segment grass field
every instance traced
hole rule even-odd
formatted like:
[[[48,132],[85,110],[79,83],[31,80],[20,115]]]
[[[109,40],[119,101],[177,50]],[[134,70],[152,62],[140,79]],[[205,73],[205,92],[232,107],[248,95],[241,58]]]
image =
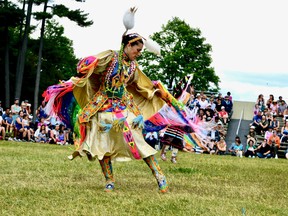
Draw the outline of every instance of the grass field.
[[[229,156],[220,156],[200,155],[179,152],[178,164],[173,164],[169,161],[165,162],[158,159],[160,164],[168,179],[170,188],[169,192],[165,194],[159,194],[155,180],[144,161],[133,161],[113,164],[116,181],[116,189],[111,193],[102,192],[105,184],[98,162],[90,162],[85,158],[77,158],[73,161],[69,161],[67,157],[73,150],[71,146],[61,146],[31,143],[20,143],[0,141],[0,215],[254,215],[288,215],[288,160],[282,159],[265,159],[237,158]]]

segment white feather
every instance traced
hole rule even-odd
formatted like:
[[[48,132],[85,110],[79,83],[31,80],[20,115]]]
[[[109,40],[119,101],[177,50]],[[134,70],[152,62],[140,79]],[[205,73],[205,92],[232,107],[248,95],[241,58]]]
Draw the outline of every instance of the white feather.
[[[148,38],[149,39],[145,39],[144,42],[144,44],[146,48],[148,51],[160,56],[161,56],[161,48],[159,44],[152,40]]]
[[[133,7],[126,11],[123,17],[123,23],[127,31],[133,28],[134,26],[134,16],[137,10],[135,7]]]

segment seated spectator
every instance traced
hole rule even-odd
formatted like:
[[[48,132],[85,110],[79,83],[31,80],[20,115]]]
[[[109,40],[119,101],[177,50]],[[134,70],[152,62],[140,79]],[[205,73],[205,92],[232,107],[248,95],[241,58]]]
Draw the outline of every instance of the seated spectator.
[[[6,133],[9,133],[10,139],[13,133],[14,127],[12,114],[11,111],[7,117],[6,116],[4,120],[6,127]]]
[[[288,118],[284,123],[284,124],[281,128],[280,137],[282,137],[282,136],[285,134],[283,133],[288,134]]]
[[[256,155],[260,158],[270,158],[272,157],[271,150],[271,146],[268,144],[266,139],[264,139],[262,143],[255,149]]]
[[[4,122],[2,116],[0,116],[0,129],[1,139],[5,140],[6,130],[5,132]]]
[[[60,131],[59,129],[59,135],[56,142],[58,145],[66,145],[66,140],[65,131],[61,129]]]
[[[257,140],[256,134],[257,135],[255,131],[255,127],[254,126],[250,126],[250,128],[248,134],[249,135],[244,136],[248,139],[247,140],[251,138],[252,138],[255,140],[255,144]]]
[[[272,127],[273,126],[269,126],[267,131],[265,133],[264,138],[268,140],[271,135],[272,135],[274,131]]]
[[[48,133],[46,131],[45,125],[44,127],[41,127],[40,131],[41,130],[38,136],[37,142],[43,143],[47,143],[48,141]]]
[[[201,109],[205,109],[207,107],[208,103],[207,99],[205,95],[204,94],[201,98],[201,101],[200,99],[199,104]]]
[[[270,105],[273,103],[274,99],[274,95],[272,93],[271,95],[270,93],[269,98],[266,102],[266,106],[269,110],[270,109]]]
[[[235,142],[231,144],[230,149],[229,147],[228,152],[230,152],[232,156],[242,157],[243,155],[243,144],[242,144],[239,136],[236,136],[235,138]]]
[[[272,127],[272,130],[276,131],[278,134],[280,131],[280,125],[279,121],[278,121],[276,116],[274,114],[272,120],[270,123],[270,127]]]
[[[211,122],[213,119],[214,115],[214,111],[211,109],[211,105],[209,104],[208,104],[205,110],[206,120],[207,122]]]
[[[278,115],[278,108],[279,108],[277,103],[278,102],[274,100],[270,105],[270,111],[272,114],[273,115],[279,116]]]
[[[216,142],[216,154],[219,155],[225,155],[226,153],[226,149],[227,147],[226,142],[222,136],[220,139],[220,141]]]
[[[158,135],[156,131],[152,132],[147,132],[146,137],[145,135],[145,140],[151,147],[155,148],[156,144],[157,146],[158,140]]]
[[[255,140],[251,138],[251,139],[248,140],[248,145],[247,143],[246,148],[245,157],[250,157],[255,158],[256,153],[255,152],[256,147],[255,144]]]
[[[280,143],[284,142],[288,143],[288,131],[286,130],[284,130],[282,135],[280,139]]]
[[[287,106],[283,113],[283,120],[286,121],[284,120],[288,119],[288,106]]]
[[[259,107],[260,111],[263,111],[265,107],[265,100],[263,94],[259,94],[261,95],[258,95],[258,97],[256,101],[256,103]]]
[[[22,139],[22,141],[26,141],[25,139],[27,136],[27,128],[24,128],[23,119],[24,114],[23,111],[19,111],[18,116],[15,121],[15,133],[14,140],[17,141],[21,141],[21,137]]]
[[[39,129],[38,127],[34,134],[35,141],[37,142],[44,143],[48,142],[49,134],[48,136],[48,131],[45,125],[42,125]]]
[[[222,105],[221,110],[222,111],[218,112],[218,115],[220,119],[224,124],[225,125],[226,125],[228,121],[228,117],[229,117],[227,112],[226,111],[224,105],[223,107]]]
[[[227,94],[224,98],[224,102],[223,100],[224,104],[223,102],[226,111],[228,112],[226,113],[230,114],[232,111],[233,106],[233,102],[230,100],[228,95]]]
[[[278,115],[279,117],[283,117],[284,116],[284,112],[286,108],[287,110],[287,105],[285,101],[283,99],[278,105]]]
[[[272,152],[271,152],[273,157],[276,159],[278,158],[278,150],[280,147],[280,139],[276,132],[274,131],[272,135],[272,137],[271,135],[267,141],[267,143],[271,146],[272,150]]]
[[[265,133],[268,129],[269,124],[267,120],[265,114],[264,116],[263,114],[262,119],[259,123],[258,130],[258,134],[260,134],[264,136]],[[256,132],[257,134],[257,131]]]
[[[253,122],[249,125],[252,126],[254,126],[256,134],[260,133],[260,123],[262,119],[262,113],[260,112],[258,112],[257,115],[256,114],[253,118]]]
[[[4,112],[4,110],[2,106],[2,101],[0,101],[0,116],[2,116]]]
[[[216,111],[216,106],[214,96],[213,97],[211,96],[209,100],[209,105],[211,105],[210,108],[213,112],[214,114],[212,115],[215,115]]]
[[[261,110],[258,104],[255,104],[254,107],[253,112],[253,116],[256,116],[258,113],[259,111],[261,114]]]
[[[277,102],[279,106],[283,101],[285,104],[285,99],[284,101],[282,96],[279,96]]]
[[[218,97],[217,96],[215,103],[215,108],[217,113],[221,111],[222,106],[226,107],[223,105],[225,105],[223,101]]]
[[[69,144],[74,144],[73,131],[72,132],[71,128],[67,128],[66,136],[66,140],[68,143]]]
[[[50,131],[50,142],[48,143],[53,144],[57,144],[57,141],[59,137],[59,133],[60,125],[58,124],[56,124],[54,129]]]

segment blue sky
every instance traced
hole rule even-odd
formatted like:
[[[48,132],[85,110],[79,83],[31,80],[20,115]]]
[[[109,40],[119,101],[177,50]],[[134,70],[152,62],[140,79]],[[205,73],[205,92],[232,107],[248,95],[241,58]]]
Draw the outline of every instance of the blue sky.
[[[161,30],[161,26],[166,24],[173,17],[178,17],[194,28],[199,28],[202,32],[202,36],[206,38],[206,42],[212,45],[213,50],[211,54],[213,61],[212,66],[221,80],[220,87],[223,94],[230,90],[235,100],[250,101],[256,101],[257,96],[262,93],[266,99],[271,92],[276,96],[282,95],[288,102],[288,91],[286,87],[288,67],[287,55],[288,49],[288,25],[287,0],[214,0],[179,0],[175,1],[159,0],[117,0],[107,1],[87,0],[83,3],[77,3],[71,0],[55,0],[75,9],[79,8],[90,14],[89,18],[94,21],[94,25],[87,28],[81,28],[71,22],[62,19],[61,23],[65,28],[65,34],[73,40],[76,56],[81,57],[94,54],[107,49],[119,49],[121,36],[125,30],[122,21],[123,14],[130,7],[134,6],[138,7],[135,19],[135,28],[130,32],[137,32],[145,37]]]

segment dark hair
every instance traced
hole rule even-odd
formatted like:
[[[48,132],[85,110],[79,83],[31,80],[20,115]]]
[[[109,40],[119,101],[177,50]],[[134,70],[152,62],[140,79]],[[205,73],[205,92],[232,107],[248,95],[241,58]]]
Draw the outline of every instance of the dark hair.
[[[130,33],[132,34],[123,35],[122,38],[122,43],[124,46],[124,47],[128,44],[129,44],[130,42],[131,46],[138,45],[138,43],[144,44],[142,37],[136,33]],[[130,40],[131,42],[134,38],[136,40],[131,43]]]
[[[239,139],[239,143],[241,143],[241,140],[239,136],[237,136],[234,138],[236,139],[234,140]]]

